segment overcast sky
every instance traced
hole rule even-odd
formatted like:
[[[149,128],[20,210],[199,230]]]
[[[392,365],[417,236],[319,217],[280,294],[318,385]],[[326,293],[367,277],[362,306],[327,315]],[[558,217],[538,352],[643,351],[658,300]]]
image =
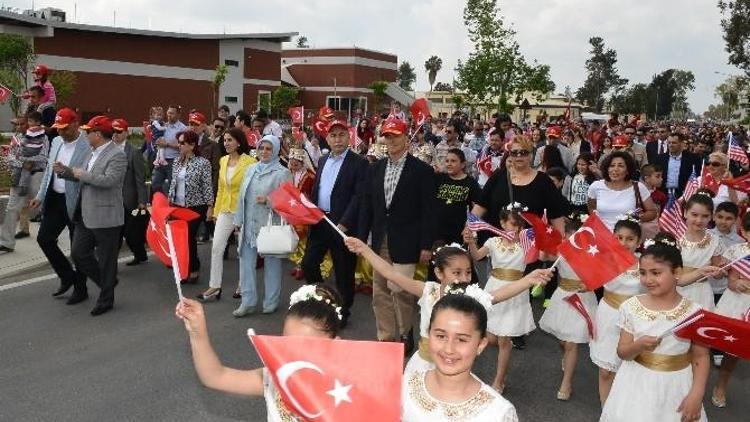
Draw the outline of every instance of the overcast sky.
[[[443,59],[443,70],[438,74],[437,81],[451,82],[457,60],[466,57],[471,49],[462,19],[464,0],[372,0],[361,2],[346,0],[226,0],[222,1],[188,0],[173,1],[153,0],[36,0],[35,7],[58,7],[68,12],[68,21],[112,26],[115,13],[117,26],[172,31],[221,33],[260,32],[297,32],[308,37],[311,47],[341,47],[354,45],[399,55],[399,62],[407,59],[417,70],[417,90],[427,90],[429,86],[423,64],[430,55],[437,55]],[[500,0],[502,13],[517,31],[517,38],[527,59],[549,64],[559,93],[569,84],[574,91],[585,79],[584,63],[589,53],[588,38],[597,35],[603,37],[607,46],[617,51],[620,75],[634,82],[649,82],[653,75],[669,68],[692,70],[696,78],[696,89],[689,96],[690,108],[701,113],[714,101],[714,87],[727,77],[716,73],[737,74],[739,70],[728,65],[719,23],[720,17],[715,0],[504,0]],[[2,1],[3,5],[26,9],[31,7],[32,0]]]

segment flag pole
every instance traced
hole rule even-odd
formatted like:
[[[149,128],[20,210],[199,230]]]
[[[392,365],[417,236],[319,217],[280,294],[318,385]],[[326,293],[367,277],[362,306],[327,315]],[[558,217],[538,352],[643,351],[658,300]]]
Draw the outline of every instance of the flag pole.
[[[176,251],[174,243],[170,223],[165,223],[166,229],[167,239],[170,251],[170,256],[171,260],[174,279],[176,284],[179,301],[182,302],[184,298],[181,287],[181,280],[180,273],[179,264],[178,260],[176,256]]]
[[[705,314],[701,313],[696,315],[691,316],[681,322],[679,322],[673,326],[666,330],[658,336],[659,341],[660,340],[684,327],[693,323],[703,318]]]
[[[326,216],[324,214],[323,218],[333,229],[341,235],[343,239],[347,239],[347,235],[335,224]]]
[[[733,260],[726,264],[718,268],[721,270],[724,270],[730,267],[737,262],[749,256],[750,256],[750,255],[745,255]],[[703,276],[691,284],[700,282],[706,279],[710,276]]]

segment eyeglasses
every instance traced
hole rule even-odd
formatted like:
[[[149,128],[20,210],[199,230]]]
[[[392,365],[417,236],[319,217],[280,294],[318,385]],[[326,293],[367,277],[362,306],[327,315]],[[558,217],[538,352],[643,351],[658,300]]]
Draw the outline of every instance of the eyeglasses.
[[[520,149],[518,150],[512,150],[509,152],[510,156],[515,157],[522,157],[530,155],[530,151],[524,149]]]
[[[274,149],[270,146],[258,146],[257,149],[259,151],[266,150],[271,151]]]
[[[707,164],[712,167],[720,167],[724,165],[724,164],[719,162],[711,161],[712,162],[708,162]]]

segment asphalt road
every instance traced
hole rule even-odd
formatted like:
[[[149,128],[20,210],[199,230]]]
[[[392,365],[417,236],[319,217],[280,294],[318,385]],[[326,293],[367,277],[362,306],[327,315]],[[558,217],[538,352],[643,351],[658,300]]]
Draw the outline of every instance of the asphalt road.
[[[63,299],[54,299],[50,295],[58,286],[54,278],[10,288],[12,283],[28,277],[0,281],[0,421],[265,421],[264,399],[247,399],[210,391],[200,385],[193,369],[187,337],[182,324],[172,315],[177,299],[170,272],[153,260],[136,268],[121,266],[114,311],[94,319],[89,314],[95,299],[73,306],[66,306]],[[522,421],[597,421],[600,412],[596,390],[596,369],[588,359],[588,348],[582,345],[571,401],[562,403],[554,399],[560,376],[560,352],[554,338],[536,330],[528,339],[527,350],[513,352],[505,395],[516,407]],[[215,348],[225,365],[240,368],[255,368],[261,364],[245,335],[246,328],[254,328],[260,334],[280,334],[282,311],[272,315],[256,315],[237,320],[230,314],[238,302],[230,297],[236,282],[227,282],[222,301],[206,305],[210,334]],[[750,402],[744,400],[750,391],[750,370],[744,361],[738,370],[728,393],[729,407],[721,410],[713,407],[707,396],[705,405],[710,421],[748,421]],[[341,335],[349,339],[374,339],[375,330],[369,297],[357,295],[350,326]],[[496,348],[489,348],[476,362],[475,373],[486,382],[494,376]],[[205,270],[201,284],[184,288],[186,295],[194,296],[207,286],[208,246],[200,246]],[[225,280],[237,280],[237,260],[225,261]],[[299,283],[286,276],[283,284],[284,300]],[[90,283],[89,292],[95,297],[99,290]],[[711,375],[711,386],[717,376],[714,368]]]

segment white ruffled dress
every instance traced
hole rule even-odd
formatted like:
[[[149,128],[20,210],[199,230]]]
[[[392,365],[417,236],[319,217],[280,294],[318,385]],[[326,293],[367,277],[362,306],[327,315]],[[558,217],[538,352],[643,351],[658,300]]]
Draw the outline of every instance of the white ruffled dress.
[[[595,325],[597,302],[595,294],[590,291],[586,291],[578,276],[562,257],[556,267],[560,278],[560,281],[550,300],[550,303],[539,321],[539,328],[546,332],[555,336],[558,340],[575,343],[587,343],[591,340],[586,322],[583,316],[563,299],[575,294],[579,296],[584,307]],[[564,286],[577,282],[581,286],[577,289],[567,290]]]
[[[700,268],[711,264],[712,257],[722,255],[721,239],[707,230],[704,238],[698,242],[692,242],[687,240],[683,237],[678,241],[681,249],[683,264],[683,275]],[[677,289],[679,293],[707,310],[712,311],[715,309],[714,294],[708,279],[703,279],[702,281],[693,283],[686,286],[678,286]]]
[[[430,319],[434,305],[440,298],[440,284],[435,282],[428,282],[425,283],[422,295],[418,302],[420,309],[420,337],[419,348],[413,353],[406,366],[404,373],[407,374],[417,371],[426,371],[435,367],[429,358],[429,352],[427,342],[429,334],[429,325]]]

